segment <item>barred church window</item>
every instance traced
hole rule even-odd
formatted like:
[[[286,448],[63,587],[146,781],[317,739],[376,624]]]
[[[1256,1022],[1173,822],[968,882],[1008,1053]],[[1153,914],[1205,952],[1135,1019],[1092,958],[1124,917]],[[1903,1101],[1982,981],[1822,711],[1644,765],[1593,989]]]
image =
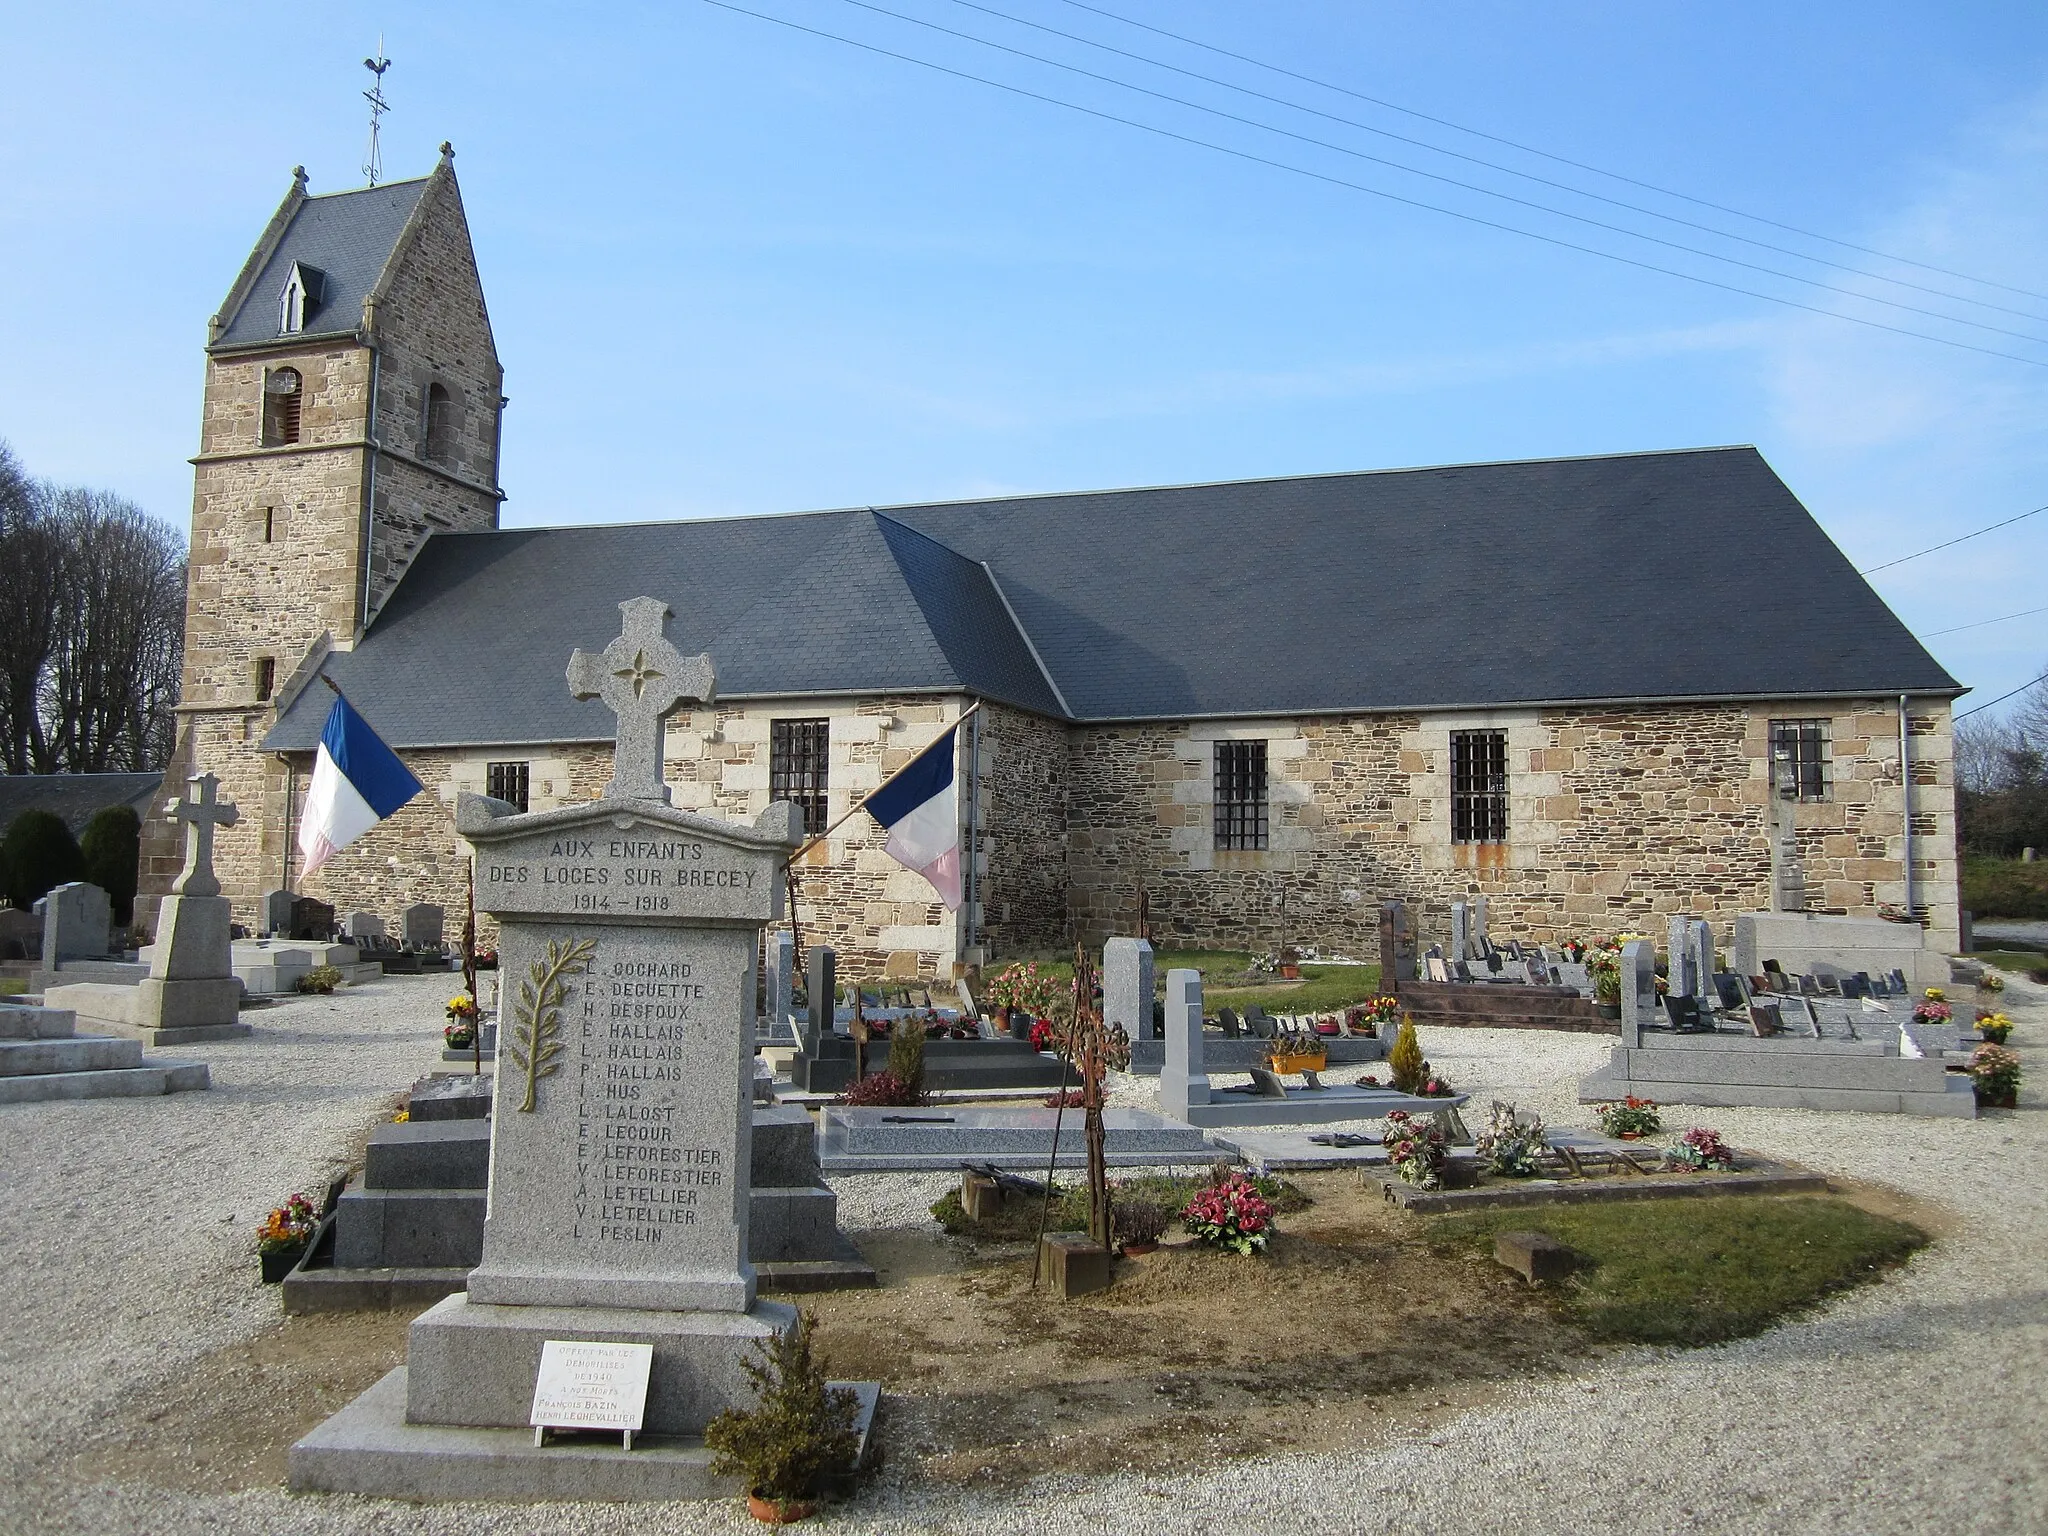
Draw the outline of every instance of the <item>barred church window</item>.
[[[1457,731],[1450,736],[1452,793],[1451,808],[1452,839],[1454,843],[1504,843],[1507,839],[1507,767],[1506,734],[1503,730]]]
[[[422,427],[423,457],[431,461],[444,462],[452,458],[454,427],[454,401],[451,393],[443,384],[431,383],[426,392]]]
[[[303,380],[298,370],[286,367],[269,370],[265,376],[263,386],[262,442],[264,446],[277,446],[297,443],[300,438]]]
[[[821,833],[826,827],[829,769],[829,721],[825,719],[771,720],[770,763],[770,801],[789,800],[800,809],[805,834]]]
[[[1262,850],[1268,848],[1267,742],[1262,741],[1224,741],[1215,743],[1214,770],[1214,845],[1219,850]]]
[[[486,794],[491,798],[510,803],[523,813],[529,809],[529,763],[522,761],[490,762],[487,766]]]
[[[254,671],[254,681],[255,697],[258,702],[268,702],[274,693],[276,661],[273,657],[266,656],[257,659]]]
[[[1827,801],[1830,787],[1825,718],[1771,720],[1770,725],[1771,774],[1774,793],[1783,800]]]

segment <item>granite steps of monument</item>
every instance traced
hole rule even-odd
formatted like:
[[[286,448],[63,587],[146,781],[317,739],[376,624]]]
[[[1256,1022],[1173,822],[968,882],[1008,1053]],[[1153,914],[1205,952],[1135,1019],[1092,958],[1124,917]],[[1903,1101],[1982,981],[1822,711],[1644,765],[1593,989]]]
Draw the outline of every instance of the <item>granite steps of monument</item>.
[[[1579,1085],[1580,1102],[1597,1102],[1635,1094],[1664,1101],[1719,1107],[1802,1108],[1912,1114],[1949,1118],[1975,1117],[1974,1085],[1937,1051],[1918,1057],[1901,1055],[1894,1024],[1870,1037],[1849,1039],[1782,1034],[1765,1037],[1729,1029],[1683,1032],[1641,1030],[1636,1044],[1616,1046],[1607,1065],[1584,1078]]]
[[[1014,1039],[974,1040],[931,1039],[925,1044],[924,1081],[927,1090],[953,1090],[979,1088],[1057,1089],[1062,1080],[1062,1067],[1057,1057],[1033,1050],[1028,1042]],[[803,1093],[841,1093],[855,1081],[855,1043],[848,1037],[832,1036],[821,1042],[817,1056],[801,1052],[791,1061],[791,1085]],[[875,1039],[866,1045],[865,1062],[870,1073],[886,1068],[889,1042]]]
[[[287,1481],[293,1492],[355,1493],[427,1501],[485,1498],[528,1501],[700,1500],[734,1496],[745,1491],[736,1480],[711,1476],[712,1453],[697,1438],[637,1434],[630,1452],[614,1440],[581,1439],[534,1448],[530,1429],[463,1427],[408,1423],[409,1369],[401,1365],[290,1448]],[[878,1382],[834,1382],[830,1385],[854,1390],[859,1400],[856,1455],[841,1477],[847,1484],[870,1457],[872,1425],[879,1399]]]
[[[175,1092],[204,1090],[210,1087],[210,1072],[205,1063],[145,1057],[141,1041],[123,1036],[78,1035],[75,1015],[67,1010],[7,1003],[0,1005],[0,1104],[108,1097],[150,1097]]]
[[[1470,1096],[1420,1097],[1388,1089],[1362,1088],[1346,1084],[1326,1084],[1319,1088],[1289,1086],[1283,1098],[1211,1084],[1209,1101],[1186,1105],[1186,1124],[1204,1129],[1273,1127],[1335,1123],[1341,1121],[1382,1119],[1395,1110],[1419,1116],[1462,1107]],[[1178,1116],[1179,1107],[1167,1111]]]
[[[135,985],[150,974],[148,961],[107,957],[94,959],[66,959],[54,967],[36,969],[29,978],[28,991],[40,994],[50,987],[86,983],[98,983],[116,985]]]

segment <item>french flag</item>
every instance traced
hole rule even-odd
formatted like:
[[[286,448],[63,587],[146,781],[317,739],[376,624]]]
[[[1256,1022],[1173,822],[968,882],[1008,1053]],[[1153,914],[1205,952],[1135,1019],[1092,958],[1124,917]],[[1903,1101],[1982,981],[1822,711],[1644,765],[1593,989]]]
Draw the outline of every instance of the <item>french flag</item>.
[[[900,864],[920,874],[932,886],[949,911],[957,911],[962,901],[959,806],[954,792],[956,723],[864,802],[863,808],[887,833],[883,849]]]
[[[322,734],[298,836],[306,875],[317,871],[337,852],[346,847],[416,796],[424,786],[338,692]]]

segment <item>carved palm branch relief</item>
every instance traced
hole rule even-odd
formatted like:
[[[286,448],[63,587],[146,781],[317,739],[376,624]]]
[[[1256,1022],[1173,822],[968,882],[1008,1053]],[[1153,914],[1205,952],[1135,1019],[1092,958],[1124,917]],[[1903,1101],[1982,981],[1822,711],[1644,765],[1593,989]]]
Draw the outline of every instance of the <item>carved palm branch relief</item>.
[[[535,1111],[538,1080],[557,1071],[563,1051],[561,1007],[568,994],[568,977],[582,971],[595,953],[596,939],[581,939],[570,942],[550,941],[545,956],[532,964],[528,977],[520,983],[515,1026],[504,1053],[524,1076],[524,1096],[517,1108],[520,1113]]]

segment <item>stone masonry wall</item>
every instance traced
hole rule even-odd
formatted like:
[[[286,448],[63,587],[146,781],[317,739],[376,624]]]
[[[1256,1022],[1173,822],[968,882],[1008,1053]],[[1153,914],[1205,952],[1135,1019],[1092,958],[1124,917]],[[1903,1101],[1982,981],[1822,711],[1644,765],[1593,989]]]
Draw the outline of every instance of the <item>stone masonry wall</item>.
[[[1270,949],[1291,941],[1371,954],[1377,902],[1396,896],[1415,906],[1425,943],[1446,936],[1451,899],[1486,894],[1493,933],[1539,939],[1655,929],[1669,913],[1692,912],[1710,919],[1729,943],[1734,914],[1771,905],[1767,745],[1771,718],[1827,718],[1834,789],[1826,802],[1793,806],[1811,908],[1867,915],[1903,899],[1897,713],[1879,700],[1780,706],[1517,711],[1080,729],[1073,731],[1069,848],[1074,929],[1091,942],[1132,927],[1140,879],[1150,888],[1155,929],[1173,940]],[[1929,911],[1932,945],[1955,944],[1956,871],[1948,709],[1923,700],[1914,713],[1916,903]],[[1449,834],[1449,731],[1502,728],[1509,746],[1509,840],[1503,845],[1454,845]],[[1228,737],[1268,741],[1270,849],[1256,853],[1213,849],[1211,767],[1215,740]]]
[[[978,919],[985,946],[992,957],[1062,948],[1069,940],[1068,783],[1070,761],[1069,728],[1061,723],[991,703],[980,714]]]

